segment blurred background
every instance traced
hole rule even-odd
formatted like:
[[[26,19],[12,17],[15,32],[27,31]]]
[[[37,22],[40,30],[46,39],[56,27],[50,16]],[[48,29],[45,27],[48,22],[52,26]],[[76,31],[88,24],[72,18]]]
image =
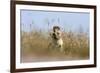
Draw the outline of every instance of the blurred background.
[[[22,9],[21,11],[20,9],[21,23],[21,62],[34,62],[49,61],[53,61],[70,60],[78,60],[89,59],[89,26],[90,14],[87,12],[73,12],[55,11],[50,11],[30,10],[26,10]],[[53,47],[48,47],[48,46],[51,41],[50,36],[50,32],[52,32],[53,25],[54,26],[58,26],[60,27],[63,34],[62,33],[62,38],[64,42],[64,51],[63,53]],[[48,50],[51,49],[53,50]]]

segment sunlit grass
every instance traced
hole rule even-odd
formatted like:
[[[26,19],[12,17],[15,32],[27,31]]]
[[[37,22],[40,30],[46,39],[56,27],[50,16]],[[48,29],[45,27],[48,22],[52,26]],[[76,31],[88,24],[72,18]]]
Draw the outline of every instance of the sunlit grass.
[[[51,41],[49,36],[47,32],[46,34],[45,32],[45,36],[42,32],[37,31],[25,32],[22,31],[21,34],[21,55],[22,59],[21,62],[25,62],[24,60],[28,58],[26,57],[36,57],[38,58],[34,58],[37,60],[35,61],[39,61],[38,59],[41,58],[45,60],[43,61],[46,61],[45,57],[48,57],[50,59],[60,59],[64,60],[62,59],[70,60],[79,59],[77,60],[82,59],[88,59],[89,57],[89,40],[88,35],[85,34],[87,33],[83,33],[67,32],[63,32],[63,38],[62,36],[64,43],[63,48],[64,48],[63,52],[60,52],[59,49],[55,48],[48,47],[48,45],[49,45]],[[30,59],[26,62],[30,61],[28,62],[31,62],[35,60],[33,59]],[[46,36],[47,34],[48,36]]]

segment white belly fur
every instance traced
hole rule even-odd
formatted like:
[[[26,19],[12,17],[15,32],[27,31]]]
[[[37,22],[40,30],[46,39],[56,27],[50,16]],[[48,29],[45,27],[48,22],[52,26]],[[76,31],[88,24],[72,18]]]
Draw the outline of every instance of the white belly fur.
[[[57,41],[57,45],[58,44],[62,46],[63,45],[63,41],[64,40],[60,39]]]

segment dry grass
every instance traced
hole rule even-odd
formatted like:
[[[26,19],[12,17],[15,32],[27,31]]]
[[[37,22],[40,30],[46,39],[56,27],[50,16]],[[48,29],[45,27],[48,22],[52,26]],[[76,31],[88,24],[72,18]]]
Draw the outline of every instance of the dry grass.
[[[41,32],[31,31],[33,32],[20,32],[22,33],[21,36],[21,62],[29,62],[44,61],[48,61],[63,60],[75,60],[88,59],[89,57],[89,40],[88,36],[84,33],[80,33],[68,32],[63,32],[64,49],[64,52],[60,52],[56,47],[56,49],[52,47],[53,48],[48,47],[48,46],[50,42],[51,41],[49,36],[48,35],[47,37],[48,33],[44,33],[44,34]]]

